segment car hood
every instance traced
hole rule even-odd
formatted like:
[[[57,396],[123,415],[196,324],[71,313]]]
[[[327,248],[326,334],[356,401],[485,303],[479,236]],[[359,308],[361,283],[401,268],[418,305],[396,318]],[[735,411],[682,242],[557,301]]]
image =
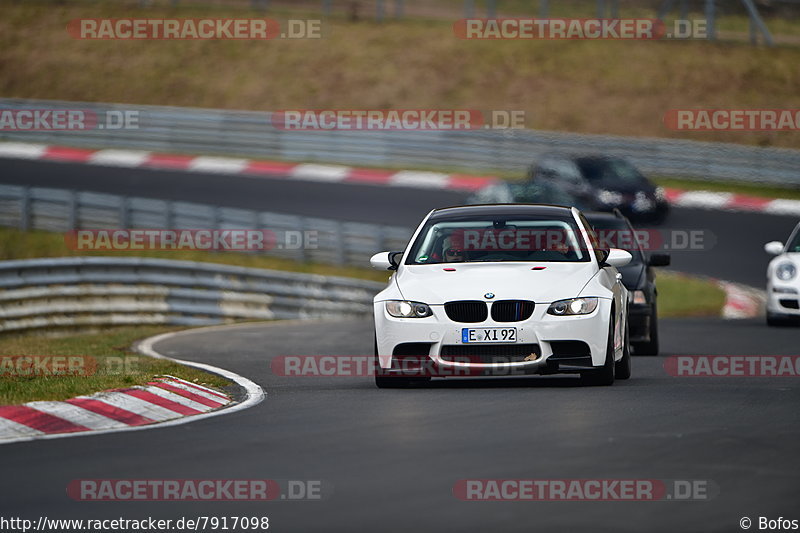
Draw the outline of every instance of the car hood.
[[[626,195],[634,195],[639,192],[642,192],[651,197],[655,195],[656,186],[647,180],[639,181],[633,182],[607,181],[598,181],[596,184],[596,188],[600,190],[607,190],[617,192]]]
[[[425,265],[404,265],[394,279],[404,299],[423,302],[432,305],[440,305],[452,300],[484,300],[487,293],[493,293],[495,300],[514,299],[525,299],[543,303],[579,296],[581,291],[597,272],[596,266],[590,262],[557,263],[552,262],[460,263]],[[444,269],[456,269],[451,272]]]

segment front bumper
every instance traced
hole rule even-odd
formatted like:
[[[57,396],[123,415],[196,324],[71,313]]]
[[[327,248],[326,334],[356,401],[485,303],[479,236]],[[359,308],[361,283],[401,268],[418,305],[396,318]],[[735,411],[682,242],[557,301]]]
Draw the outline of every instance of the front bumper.
[[[652,316],[652,307],[648,304],[630,304],[628,319],[630,340],[632,342],[648,342],[651,340],[650,336]]]
[[[411,367],[397,364],[408,358],[419,360],[424,359],[422,373],[431,371],[433,376],[541,374],[578,372],[601,366],[605,363],[612,300],[600,298],[597,308],[592,314],[575,316],[553,316],[546,313],[549,303],[537,303],[530,319],[517,322],[495,322],[490,318],[480,323],[455,322],[448,317],[442,305],[431,305],[432,316],[425,318],[396,318],[387,314],[384,301],[374,302],[374,310],[377,350],[380,367],[388,373],[395,371],[407,373]],[[516,343],[462,343],[462,328],[517,328],[517,339]]]
[[[767,290],[767,301],[766,308],[769,314],[790,317],[800,317],[800,282],[796,283],[788,283],[784,282],[780,284],[768,283]]]

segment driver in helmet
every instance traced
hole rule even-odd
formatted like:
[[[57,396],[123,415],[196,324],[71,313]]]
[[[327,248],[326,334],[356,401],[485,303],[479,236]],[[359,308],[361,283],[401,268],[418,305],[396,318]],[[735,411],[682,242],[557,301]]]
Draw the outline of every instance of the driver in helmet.
[[[450,235],[443,240],[442,255],[445,262],[461,262],[465,261],[463,246],[463,242],[454,235]]]

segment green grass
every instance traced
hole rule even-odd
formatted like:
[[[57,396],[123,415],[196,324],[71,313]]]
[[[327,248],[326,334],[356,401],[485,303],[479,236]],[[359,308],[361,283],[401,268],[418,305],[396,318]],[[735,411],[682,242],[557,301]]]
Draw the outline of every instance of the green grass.
[[[658,295],[658,312],[660,318],[681,317],[720,316],[725,300],[725,292],[715,283],[708,280],[672,272],[658,272],[657,277]]]
[[[165,259],[207,262],[246,267],[259,268],[315,274],[350,277],[378,281],[386,281],[388,275],[368,268],[342,267],[313,263],[300,262],[258,254],[229,252],[211,252],[195,250],[178,250],[170,251],[148,250],[124,251],[77,251],[68,247],[63,234],[43,231],[33,231],[25,232],[8,228],[0,228],[0,260],[25,259],[51,257],[107,256],[120,257],[149,257]]]
[[[132,352],[130,348],[135,340],[178,329],[173,327],[121,327],[107,329],[99,333],[88,333],[59,337],[42,334],[8,335],[0,337],[0,405],[18,404],[36,400],[60,400],[108,389],[129,387],[146,383],[159,375],[170,375],[194,382],[216,387],[224,387],[230,384],[228,380],[212,374],[165,360],[154,359]],[[19,355],[56,356],[84,356],[83,371],[76,375],[41,375],[34,376],[14,375],[15,363],[11,363],[9,357]]]
[[[253,41],[93,41],[72,39],[65,30],[67,21],[78,18],[245,16],[264,15],[238,6],[201,7],[187,5],[139,8],[136,3],[0,1],[0,96],[262,110],[299,109],[394,109],[445,108],[525,111],[527,127],[543,130],[731,142],[763,146],[800,147],[800,132],[677,132],[666,129],[661,118],[668,109],[707,107],[736,108],[800,108],[800,47],[755,48],[743,43],[612,41],[466,41],[453,37],[452,20],[462,15],[453,2],[445,13],[432,13],[430,19],[412,18],[378,24],[364,11],[361,21],[350,22],[343,14],[327,20],[324,39]],[[268,13],[279,20],[301,13],[285,9]]]
[[[709,191],[728,192],[758,197],[769,198],[794,199],[800,199],[800,188],[781,187],[764,184],[750,184],[746,183],[710,181],[656,177],[651,180],[659,185],[669,188],[692,190],[702,190]]]

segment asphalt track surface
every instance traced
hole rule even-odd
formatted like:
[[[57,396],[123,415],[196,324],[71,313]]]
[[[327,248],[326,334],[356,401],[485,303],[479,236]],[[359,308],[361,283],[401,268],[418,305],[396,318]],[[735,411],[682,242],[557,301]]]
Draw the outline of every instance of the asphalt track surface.
[[[269,515],[273,531],[735,531],[742,516],[798,517],[798,445],[800,441],[800,389],[797,378],[677,378],[664,372],[664,358],[634,358],[634,378],[610,387],[584,388],[572,377],[505,378],[490,380],[443,380],[423,389],[377,390],[368,377],[283,377],[271,372],[270,363],[275,356],[312,354],[361,355],[371,353],[371,325],[366,321],[238,326],[165,340],[154,347],[164,354],[219,365],[255,380],[269,393],[265,402],[244,411],[191,424],[147,431],[5,445],[0,452],[2,515],[87,518]],[[64,493],[71,479],[321,479],[333,486],[332,494],[321,501],[251,503],[75,502]],[[706,479],[720,489],[715,498],[704,501],[607,502],[464,502],[453,497],[452,488],[459,479]],[[796,354],[797,330],[768,330],[760,320],[732,323],[714,319],[662,321],[664,354]]]
[[[762,320],[679,319],[661,321],[662,357],[634,357],[633,379],[603,388],[585,388],[567,376],[480,380],[444,380],[416,390],[377,390],[369,378],[329,377],[283,377],[271,372],[270,361],[281,355],[369,355],[373,346],[370,320],[240,326],[191,334],[159,342],[154,348],[165,355],[218,365],[253,379],[267,391],[267,400],[251,409],[182,426],[127,433],[5,445],[0,448],[0,516],[67,518],[270,516],[271,531],[736,531],[743,516],[800,519],[797,502],[800,479],[800,389],[797,378],[677,378],[666,373],[663,362],[668,355],[797,355],[800,329],[766,327]],[[302,207],[316,215],[411,225],[429,208],[459,199],[452,193],[350,185],[336,185],[27,162],[0,161],[0,181],[99,190],[199,201],[224,198],[225,204],[291,212]],[[65,494],[72,479],[210,479],[323,479],[333,490],[321,501],[251,503],[243,502],[76,502]],[[707,480],[719,493],[707,501],[611,502],[463,502],[451,493],[458,480],[473,479],[612,479]],[[786,238],[794,222],[792,218],[678,209],[665,228],[702,229],[714,234],[718,242],[711,250],[686,252],[674,256],[674,268],[762,286],[767,256],[760,251],[764,241]]]
[[[278,178],[251,177],[188,172],[106,167],[72,163],[0,159],[0,183],[67,188],[219,205],[337,219],[414,227],[431,208],[462,204],[467,193],[455,191],[415,189],[411,188],[313,182]],[[794,217],[681,208],[673,210],[666,224],[655,229],[661,232],[657,242],[681,244],[690,232],[701,236],[695,249],[667,249],[673,256],[672,269],[709,276],[761,287],[765,285],[765,270],[770,258],[763,250],[764,242],[786,239],[798,220]]]

